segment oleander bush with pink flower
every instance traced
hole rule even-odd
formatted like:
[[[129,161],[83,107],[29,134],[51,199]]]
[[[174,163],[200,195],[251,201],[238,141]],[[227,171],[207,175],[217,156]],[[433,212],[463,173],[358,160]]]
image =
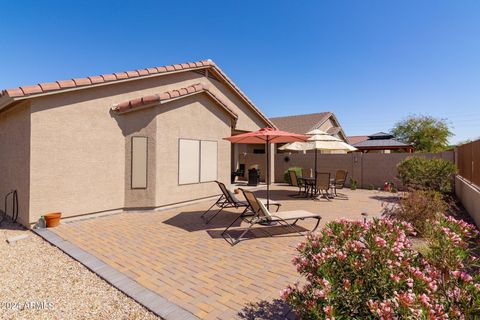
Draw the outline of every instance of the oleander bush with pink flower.
[[[306,241],[297,246],[298,254],[292,261],[305,279],[304,283],[290,286],[282,292],[282,297],[286,300],[301,319],[474,319],[480,316],[480,278],[475,259],[469,250],[469,242],[479,234],[473,225],[450,218],[443,217],[429,225],[427,233],[428,250],[423,254],[414,249],[410,237],[415,233],[410,224],[386,219],[376,219],[366,223],[342,220],[329,223],[317,234],[308,235]]]

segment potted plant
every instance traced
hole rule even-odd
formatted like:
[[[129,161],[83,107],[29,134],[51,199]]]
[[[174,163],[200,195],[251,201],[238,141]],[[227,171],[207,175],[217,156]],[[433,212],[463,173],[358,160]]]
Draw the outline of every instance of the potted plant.
[[[61,212],[53,212],[44,215],[44,220],[45,218],[47,228],[50,228],[55,227],[59,225],[61,216]]]

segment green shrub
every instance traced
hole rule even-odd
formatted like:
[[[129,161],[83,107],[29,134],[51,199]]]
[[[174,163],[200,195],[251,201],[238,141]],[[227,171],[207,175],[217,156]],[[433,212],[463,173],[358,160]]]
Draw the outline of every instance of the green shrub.
[[[349,177],[349,181],[350,189],[352,190],[356,190],[358,186],[358,181],[354,179],[351,177]]]
[[[301,177],[302,175],[302,168],[300,167],[289,167],[284,173],[284,181],[289,184],[291,184],[289,173],[291,170],[295,171],[297,175],[297,177]]]
[[[383,215],[398,220],[410,223],[419,235],[423,236],[428,226],[431,222],[436,220],[444,215],[448,208],[448,204],[443,200],[443,196],[438,192],[430,190],[414,190],[398,202],[389,207],[384,210]]]
[[[398,177],[401,181],[404,187],[408,190],[434,190],[443,193],[450,193],[452,190],[452,183],[454,174],[457,172],[456,166],[450,162],[442,159],[434,158],[430,159],[418,157],[404,159],[397,167],[398,171]]]

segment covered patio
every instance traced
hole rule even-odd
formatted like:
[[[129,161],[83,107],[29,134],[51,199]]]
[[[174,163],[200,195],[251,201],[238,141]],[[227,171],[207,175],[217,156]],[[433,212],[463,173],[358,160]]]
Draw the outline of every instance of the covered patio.
[[[204,319],[232,319],[249,303],[255,303],[264,300],[271,301],[280,297],[280,291],[300,278],[290,260],[295,253],[295,247],[304,237],[278,226],[256,226],[245,240],[233,247],[220,236],[223,229],[234,220],[241,210],[227,209],[209,224],[205,224],[199,216],[213,203],[213,199],[162,211],[132,211],[101,217],[67,222],[56,228],[50,230],[77,247],[89,253],[130,278],[188,312],[193,316]],[[382,204],[392,199],[391,194],[377,191],[361,190],[340,190],[348,200],[336,199],[332,201],[290,197],[298,191],[292,187],[281,185],[272,185],[271,199],[282,202],[281,211],[300,209],[322,214],[321,225],[338,218],[363,219],[361,212],[367,212],[370,218],[380,215]],[[309,228],[307,222],[300,221],[298,226]],[[258,196],[265,196],[264,190],[256,191]],[[263,228],[268,228],[273,237],[264,232]],[[234,230],[244,226],[239,224]]]

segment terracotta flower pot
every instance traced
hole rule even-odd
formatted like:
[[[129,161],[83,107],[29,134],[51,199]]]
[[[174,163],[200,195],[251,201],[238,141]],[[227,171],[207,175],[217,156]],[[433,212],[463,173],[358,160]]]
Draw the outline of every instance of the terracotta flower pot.
[[[53,213],[49,213],[45,215],[44,216],[46,223],[47,228],[50,228],[58,226],[60,222],[61,214],[60,212],[55,212]]]

